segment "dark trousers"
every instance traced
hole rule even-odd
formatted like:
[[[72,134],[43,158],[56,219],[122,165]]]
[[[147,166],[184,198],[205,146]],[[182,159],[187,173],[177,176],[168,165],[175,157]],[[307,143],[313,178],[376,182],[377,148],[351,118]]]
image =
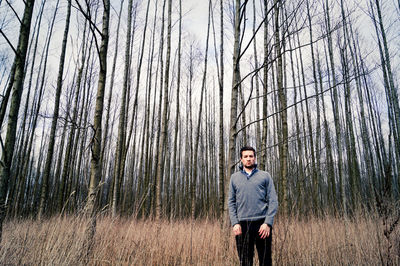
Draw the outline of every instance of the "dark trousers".
[[[260,266],[272,265],[271,251],[272,235],[272,228],[270,234],[268,238],[262,239],[260,237],[258,231],[264,220],[260,220],[256,221],[241,221],[242,234],[237,236],[236,237],[236,241],[237,249],[241,266],[249,266],[253,265],[254,249],[254,245],[256,245]]]

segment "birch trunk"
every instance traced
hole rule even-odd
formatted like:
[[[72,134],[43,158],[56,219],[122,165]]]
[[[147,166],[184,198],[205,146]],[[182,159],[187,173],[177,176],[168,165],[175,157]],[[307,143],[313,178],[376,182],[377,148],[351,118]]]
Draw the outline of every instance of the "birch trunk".
[[[165,146],[167,135],[167,131],[168,123],[167,125],[168,102],[169,74],[170,63],[171,41],[171,22],[172,4],[172,0],[168,0],[168,17],[167,40],[167,50],[166,59],[164,87],[164,91],[163,102],[164,102],[162,115],[161,136],[160,142],[158,148],[158,152],[159,154],[157,164],[156,181],[155,179],[156,189],[156,195],[155,193],[156,201],[156,219],[158,222],[161,218],[161,192],[162,180],[164,172],[163,166],[164,162],[164,158]]]
[[[15,74],[12,89],[11,101],[6,134],[0,168],[0,241],[2,234],[3,224],[6,212],[5,207],[6,196],[8,188],[8,184],[11,174],[10,170],[12,162],[14,147],[16,140],[16,130],[20,105],[21,97],[23,89],[24,73],[25,62],[29,38],[31,21],[32,17],[34,2],[33,0],[26,0],[25,5],[24,14],[20,28],[18,44],[14,60],[15,70]]]
[[[85,214],[93,216],[95,215],[95,205],[99,182],[101,174],[101,166],[100,162],[101,150],[102,122],[104,98],[104,94],[106,82],[107,70],[107,55],[109,36],[110,3],[109,0],[103,0],[103,5],[104,9],[103,13],[102,24],[101,45],[99,51],[100,70],[99,75],[97,92],[95,110],[92,145],[89,188],[87,201],[84,210]]]

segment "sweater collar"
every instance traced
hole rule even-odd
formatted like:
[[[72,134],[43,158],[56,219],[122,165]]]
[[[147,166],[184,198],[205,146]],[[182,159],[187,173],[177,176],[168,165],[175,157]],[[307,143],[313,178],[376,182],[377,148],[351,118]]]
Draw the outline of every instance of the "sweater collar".
[[[249,178],[253,175],[258,171],[257,166],[257,164],[255,164],[253,169],[251,173],[250,174],[245,171],[243,165],[240,165],[239,168],[242,173],[246,175],[247,178]]]

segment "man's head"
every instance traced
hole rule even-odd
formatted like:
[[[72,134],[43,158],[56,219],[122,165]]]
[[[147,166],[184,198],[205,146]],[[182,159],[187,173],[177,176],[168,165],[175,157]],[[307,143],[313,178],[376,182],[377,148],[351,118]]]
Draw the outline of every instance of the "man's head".
[[[249,146],[244,146],[246,147],[242,147],[240,151],[240,158],[244,168],[251,169],[255,168],[256,153],[254,148]]]

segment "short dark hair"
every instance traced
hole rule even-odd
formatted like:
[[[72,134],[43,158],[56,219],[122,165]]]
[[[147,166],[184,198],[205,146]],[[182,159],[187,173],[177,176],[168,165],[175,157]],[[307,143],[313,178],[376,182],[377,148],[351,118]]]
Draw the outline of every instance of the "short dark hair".
[[[256,156],[256,152],[254,148],[250,146],[245,146],[241,148],[240,151],[240,158],[242,158],[242,152],[245,151],[253,151],[254,153],[255,158]]]

